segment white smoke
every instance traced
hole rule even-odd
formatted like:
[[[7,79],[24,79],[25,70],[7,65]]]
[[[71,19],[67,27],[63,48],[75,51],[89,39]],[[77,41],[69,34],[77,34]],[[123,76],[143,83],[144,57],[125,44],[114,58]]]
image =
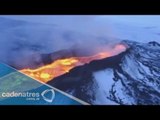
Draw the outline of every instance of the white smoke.
[[[73,48],[83,48],[83,52],[101,50],[98,48],[105,48],[107,49],[109,45],[118,42],[113,38],[114,34],[109,24],[106,20],[105,24],[100,20],[98,16],[46,16],[48,17],[40,16],[1,16],[0,21],[0,61],[2,61],[11,64],[16,64],[19,66],[26,64],[35,64],[40,62],[39,55],[42,53],[51,53],[59,50]]]

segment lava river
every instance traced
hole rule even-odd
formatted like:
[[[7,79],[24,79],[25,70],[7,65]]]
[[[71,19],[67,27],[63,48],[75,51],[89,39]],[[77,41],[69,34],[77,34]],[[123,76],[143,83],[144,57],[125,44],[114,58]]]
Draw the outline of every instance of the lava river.
[[[83,65],[90,62],[94,60],[97,60],[109,57],[117,54],[122,52],[126,50],[126,47],[124,45],[120,44],[118,44],[111,50],[103,52],[97,53],[96,55],[84,57],[72,57],[63,59],[59,59],[51,63],[52,64],[45,65],[41,67],[34,69],[24,69],[19,71],[29,76],[42,82],[47,82],[51,80],[56,77],[60,76],[68,72],[72,69],[77,66]]]

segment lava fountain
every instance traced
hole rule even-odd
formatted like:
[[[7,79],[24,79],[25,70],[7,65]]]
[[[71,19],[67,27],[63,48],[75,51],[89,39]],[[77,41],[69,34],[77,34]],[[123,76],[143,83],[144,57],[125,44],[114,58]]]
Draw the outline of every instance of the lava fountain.
[[[60,76],[68,72],[72,69],[77,66],[80,66],[89,63],[94,60],[97,60],[113,56],[117,54],[121,53],[121,52],[126,50],[126,47],[124,45],[120,44],[118,44],[112,49],[108,51],[102,52],[96,54],[91,56],[79,57],[73,57],[61,59],[56,60],[51,63],[52,64],[45,65],[41,67],[34,69],[24,69],[19,71],[31,77],[32,78],[36,79],[42,82],[47,82],[55,78],[56,77]]]

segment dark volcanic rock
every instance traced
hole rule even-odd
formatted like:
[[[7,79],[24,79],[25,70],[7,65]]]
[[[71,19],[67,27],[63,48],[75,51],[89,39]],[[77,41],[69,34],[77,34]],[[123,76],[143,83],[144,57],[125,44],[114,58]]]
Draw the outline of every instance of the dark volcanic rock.
[[[160,58],[160,49],[159,44],[155,42],[151,42],[147,44],[128,41],[122,41],[122,44],[126,45],[128,48],[126,51],[118,55],[100,60],[96,60],[82,66],[77,67],[73,69],[69,72],[52,80],[47,83],[74,96],[83,100],[91,104],[125,104],[129,105],[133,104],[138,105],[136,104],[151,105],[160,104],[160,62],[159,64]]]

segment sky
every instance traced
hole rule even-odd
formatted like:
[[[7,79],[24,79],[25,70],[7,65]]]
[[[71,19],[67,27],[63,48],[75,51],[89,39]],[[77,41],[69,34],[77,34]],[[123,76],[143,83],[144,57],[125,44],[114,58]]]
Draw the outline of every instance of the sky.
[[[4,17],[17,20],[21,20],[30,22],[43,23],[42,25],[35,26],[28,23],[27,26],[14,26],[14,28],[1,29],[0,36],[0,61],[3,60],[3,61],[10,60],[11,55],[16,57],[15,61],[19,60],[18,63],[22,61],[27,60],[28,56],[34,52],[27,48],[25,48],[27,45],[33,45],[33,47],[38,45],[45,48],[47,52],[51,52],[56,51],[63,49],[67,49],[76,45],[81,46],[87,50],[93,49],[99,45],[103,44],[106,48],[106,42],[109,47],[110,43],[114,44],[121,41],[118,40],[132,40],[140,42],[158,41],[159,43],[160,37],[160,15],[155,16],[135,15],[137,16],[121,15],[65,15],[33,15],[25,16],[23,15],[0,15],[0,17]],[[22,47],[20,46],[23,50],[16,51],[12,51],[12,47],[13,49],[17,48],[17,42],[28,44]],[[50,24],[57,25],[59,29],[54,29],[55,26],[50,25]],[[67,36],[66,35],[66,31],[73,34]],[[1,28],[8,26],[2,24]],[[67,37],[69,37],[69,41],[65,42]],[[50,27],[44,25],[43,24],[49,24]],[[78,33],[78,34],[71,33],[74,31]],[[63,37],[65,33],[65,38]],[[47,46],[48,47],[44,47],[44,45]],[[102,46],[98,48],[103,48]],[[69,31],[72,30],[72,32]],[[114,38],[119,38],[117,39]]]
[[[157,36],[149,33],[151,33],[158,32],[160,29],[160,15],[2,15],[2,17],[5,17],[18,20],[22,20],[26,21],[42,23],[49,24],[55,24],[59,26],[64,28],[64,29],[76,31],[85,33],[86,34],[96,35],[101,36],[108,36],[115,37],[119,36],[125,39],[135,39],[142,39],[142,38],[144,34],[148,34],[148,36],[151,37],[147,40],[150,41],[150,38],[154,38],[157,39]],[[145,27],[156,27],[156,30],[146,32],[146,29],[145,31],[141,30],[138,29]],[[122,25],[124,26],[123,28],[119,26],[116,25],[117,23]],[[137,28],[137,33],[136,31]]]
[[[156,25],[160,26],[160,22],[159,24],[160,19],[160,15],[13,15],[15,16],[7,15],[3,16],[9,18],[23,20],[27,21],[31,21],[43,23],[60,24],[66,25],[67,24],[73,24],[73,22],[78,23],[78,22],[82,22],[86,23],[96,20],[94,21],[99,21],[104,24],[107,24],[109,20],[110,21],[115,21],[131,23],[138,26],[142,26],[147,24],[150,25]]]

